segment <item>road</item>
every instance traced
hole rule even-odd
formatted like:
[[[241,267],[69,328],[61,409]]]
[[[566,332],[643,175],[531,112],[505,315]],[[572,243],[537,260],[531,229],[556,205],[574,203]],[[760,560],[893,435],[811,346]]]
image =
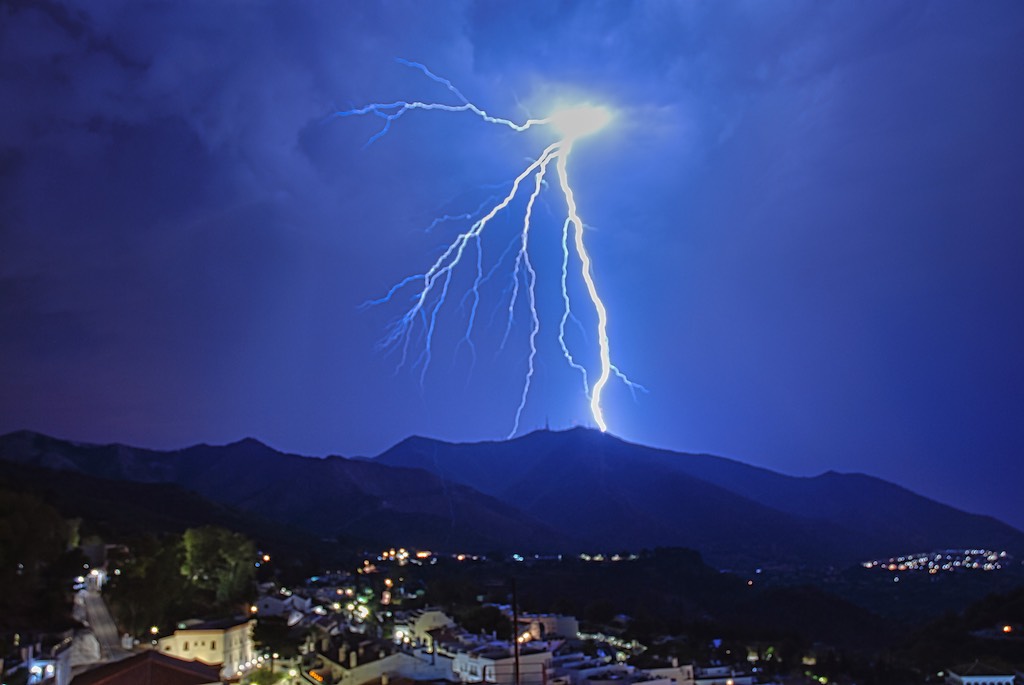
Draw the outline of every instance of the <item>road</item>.
[[[117,661],[133,654],[122,647],[120,637],[116,625],[100,592],[90,588],[84,595],[84,601],[89,624],[100,645],[102,661]]]

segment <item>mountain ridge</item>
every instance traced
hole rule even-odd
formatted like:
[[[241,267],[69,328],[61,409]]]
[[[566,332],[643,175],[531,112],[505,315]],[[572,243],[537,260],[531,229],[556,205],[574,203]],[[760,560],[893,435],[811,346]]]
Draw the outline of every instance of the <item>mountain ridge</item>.
[[[709,505],[706,516],[728,518],[735,507],[753,502],[794,518],[780,520],[792,529],[778,536],[784,548],[792,538],[807,535],[801,531],[809,519],[826,526],[816,532],[820,536],[835,538],[849,553],[830,552],[831,557],[848,564],[860,559],[954,546],[977,547],[981,538],[1020,551],[1024,534],[994,517],[964,512],[868,474],[827,471],[814,476],[789,476],[729,458],[678,452],[634,444],[613,436],[579,428],[556,432],[537,431],[509,441],[468,444],[419,439],[402,441],[377,457],[385,463],[419,467],[509,501],[545,487],[542,477],[525,475],[527,464],[536,465],[555,455],[564,462],[568,449],[581,472],[603,458],[617,470],[618,478],[628,481],[630,469],[655,467],[668,470],[667,479],[684,474],[702,481],[707,492],[718,492],[710,487],[724,489],[741,500],[723,497],[717,506]],[[488,468],[484,478],[478,477],[481,458],[487,458]],[[706,553],[711,550],[706,542],[694,546]],[[717,553],[724,553],[727,544],[718,546]],[[702,493],[690,491],[687,496],[700,497]],[[519,458],[524,452],[532,455],[527,459]]]
[[[68,441],[25,430],[0,436],[0,460],[118,480],[173,484],[217,502],[322,536],[372,540],[381,544],[483,551],[563,552],[681,546],[697,549],[720,566],[774,564],[848,565],[865,559],[950,547],[994,547],[1024,554],[1024,533],[990,517],[966,513],[870,475],[827,471],[815,476],[789,476],[724,457],[676,452],[634,444],[607,434],[580,428],[563,431],[536,431],[511,440],[455,444],[413,435],[374,457],[310,457],[283,452],[250,437],[217,447],[203,444],[169,451]]]

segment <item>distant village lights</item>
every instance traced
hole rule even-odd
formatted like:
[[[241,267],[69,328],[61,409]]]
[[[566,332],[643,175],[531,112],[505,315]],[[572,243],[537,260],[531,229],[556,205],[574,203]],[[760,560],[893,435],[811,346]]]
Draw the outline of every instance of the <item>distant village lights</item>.
[[[862,566],[867,569],[876,569],[895,573],[904,572],[924,572],[933,575],[943,572],[968,571],[992,572],[1002,570],[1007,564],[1010,557],[1006,551],[998,551],[983,549],[948,549],[946,550],[919,553],[862,562]]]

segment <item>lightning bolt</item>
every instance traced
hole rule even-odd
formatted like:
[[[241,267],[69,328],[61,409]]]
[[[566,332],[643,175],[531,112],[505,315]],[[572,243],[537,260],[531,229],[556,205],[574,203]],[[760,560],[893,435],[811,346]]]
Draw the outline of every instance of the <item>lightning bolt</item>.
[[[475,278],[461,300],[462,307],[471,301],[467,326],[460,342],[467,343],[475,363],[476,351],[472,336],[480,302],[480,289],[515,248],[503,348],[513,325],[522,285],[530,315],[529,350],[526,375],[509,438],[518,432],[534,376],[540,320],[536,294],[537,274],[530,256],[529,243],[534,206],[544,187],[550,166],[554,163],[559,186],[568,210],[562,228],[561,294],[564,305],[558,329],[558,343],[569,366],[580,372],[594,422],[603,431],[608,430],[601,404],[602,394],[613,374],[633,392],[647,390],[627,377],[612,363],[608,331],[608,312],[596,289],[591,258],[585,246],[584,225],[578,210],[566,167],[575,141],[602,128],[612,117],[606,109],[585,105],[560,110],[547,117],[517,122],[492,115],[466,98],[449,80],[437,75],[421,64],[398,58],[400,64],[417,70],[446,89],[457,103],[410,101],[376,103],[334,113],[328,118],[373,115],[385,120],[381,128],[365,142],[365,148],[387,134],[394,122],[411,111],[467,112],[491,124],[521,132],[537,126],[552,126],[562,137],[549,145],[511,183],[511,187],[501,199],[489,198],[474,211],[436,218],[427,231],[443,223],[462,220],[473,223],[456,237],[425,272],[405,277],[380,298],[365,301],[363,307],[386,304],[417,283],[407,311],[390,325],[378,346],[401,351],[397,369],[407,364],[414,336],[424,345],[412,365],[420,367],[420,383],[424,383],[432,358],[432,344],[439,314],[447,299],[454,272],[466,255],[467,249],[475,253]],[[580,264],[580,275],[597,316],[598,374],[591,386],[587,369],[575,359],[566,341],[565,325],[573,316],[568,285],[571,228],[573,250]],[[484,272],[481,238],[490,221],[509,206],[532,176],[532,188],[526,202],[520,233],[490,271]]]

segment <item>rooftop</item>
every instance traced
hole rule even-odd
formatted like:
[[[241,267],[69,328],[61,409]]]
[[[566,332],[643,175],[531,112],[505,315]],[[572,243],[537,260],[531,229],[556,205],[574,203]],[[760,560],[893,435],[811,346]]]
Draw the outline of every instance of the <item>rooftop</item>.
[[[80,674],[72,679],[72,685],[206,685],[212,683],[220,683],[218,667],[205,665],[198,662],[181,660],[156,651],[150,650],[117,662],[107,664]]]
[[[1006,666],[1000,667],[978,661],[968,664],[962,664],[948,669],[953,673],[963,676],[1014,676],[1014,669]]]
[[[175,630],[193,630],[197,631],[218,630],[225,630],[248,623],[252,619],[248,617],[234,617],[234,618],[210,620],[205,621],[196,619],[183,622],[184,628],[178,626]]]

